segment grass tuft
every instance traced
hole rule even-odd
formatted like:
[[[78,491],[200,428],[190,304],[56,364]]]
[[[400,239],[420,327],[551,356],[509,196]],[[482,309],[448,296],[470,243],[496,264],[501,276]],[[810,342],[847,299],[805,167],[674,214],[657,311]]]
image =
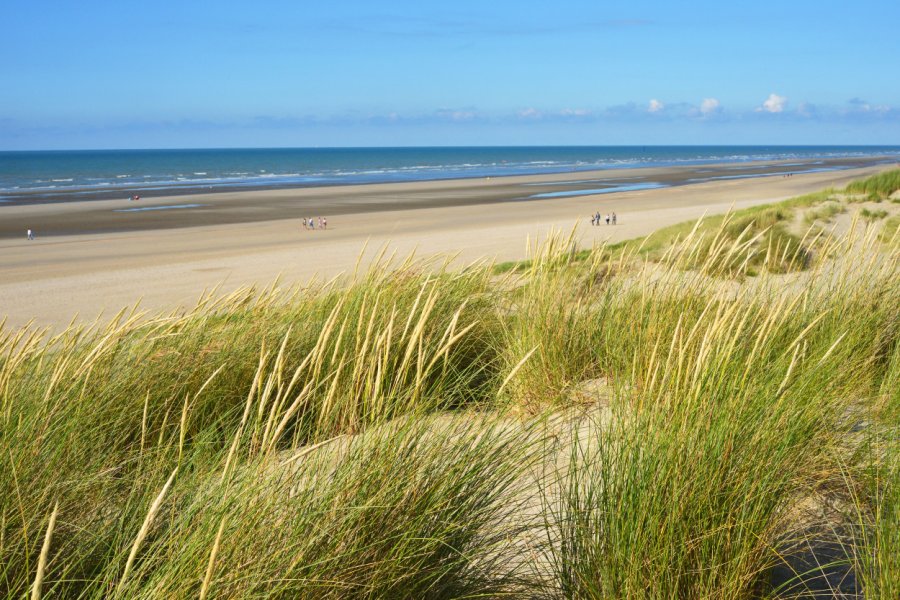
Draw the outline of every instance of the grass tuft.
[[[125,309],[108,323],[71,326],[60,332],[0,327],[0,594],[10,597],[117,597],[464,598],[487,597],[748,599],[846,594],[895,599],[900,591],[900,450],[896,443],[900,418],[900,258],[897,216],[881,215],[870,227],[843,217],[827,235],[817,225],[841,213],[852,195],[894,194],[896,170],[836,192],[830,191],[668,228],[643,240],[578,250],[573,234],[552,236],[523,262],[450,271],[443,262],[385,260],[350,279],[295,288],[243,289],[224,297],[206,296],[190,311],[156,315]]]
[[[851,182],[846,189],[848,193],[865,195],[872,199],[879,201],[888,198],[900,189],[900,169],[893,169],[881,173],[863,180]]]

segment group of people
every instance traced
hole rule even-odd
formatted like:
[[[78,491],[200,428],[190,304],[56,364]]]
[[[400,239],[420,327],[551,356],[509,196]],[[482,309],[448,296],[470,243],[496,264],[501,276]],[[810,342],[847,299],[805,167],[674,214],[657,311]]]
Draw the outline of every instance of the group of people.
[[[304,229],[308,230],[323,229],[321,230],[327,229],[327,218],[323,217],[319,217],[315,219],[311,217],[309,218],[303,218],[303,225]]]
[[[605,218],[606,225],[616,225],[617,221],[616,213],[607,214],[603,216],[598,212],[591,216],[591,222],[592,226],[600,226]]]

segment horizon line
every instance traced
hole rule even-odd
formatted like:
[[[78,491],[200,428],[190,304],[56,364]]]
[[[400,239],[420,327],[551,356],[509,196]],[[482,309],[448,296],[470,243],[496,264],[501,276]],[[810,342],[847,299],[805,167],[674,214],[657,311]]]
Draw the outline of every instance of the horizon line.
[[[162,151],[190,151],[265,150],[354,150],[377,149],[458,149],[481,148],[487,149],[524,148],[695,148],[827,148],[831,147],[850,148],[900,148],[900,144],[861,144],[857,143],[845,144],[806,144],[802,143],[790,144],[779,143],[767,144],[754,144],[546,144],[542,145],[526,144],[418,145],[366,145],[344,146],[335,145],[297,146],[258,146],[158,147],[76,148],[10,149],[0,149],[0,153],[80,152],[121,152]]]

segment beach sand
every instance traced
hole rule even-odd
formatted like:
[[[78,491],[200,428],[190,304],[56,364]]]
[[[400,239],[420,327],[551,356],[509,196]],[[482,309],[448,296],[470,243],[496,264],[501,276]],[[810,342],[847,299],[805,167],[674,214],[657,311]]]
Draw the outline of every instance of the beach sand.
[[[204,291],[219,285],[221,293],[248,284],[268,285],[278,276],[285,285],[307,282],[314,276],[325,279],[352,271],[362,253],[363,267],[383,248],[402,257],[414,251],[421,256],[452,255],[459,264],[482,259],[502,261],[526,258],[526,242],[542,239],[553,230],[569,231],[575,226],[581,245],[640,237],[664,226],[836,186],[892,167],[884,165],[814,173],[687,183],[700,167],[679,167],[377,185],[235,192],[156,198],[135,203],[123,199],[7,206],[0,210],[0,317],[7,315],[7,327],[19,327],[29,322],[56,327],[65,326],[77,313],[80,321],[92,321],[101,313],[108,316],[139,300],[142,308],[157,311],[192,305]],[[676,184],[672,187],[572,197],[522,199],[530,195],[575,189],[593,189],[611,179]],[[590,227],[590,214],[617,212],[619,225]],[[304,231],[300,218],[328,216],[328,231]],[[118,212],[123,209],[202,204],[198,207],[144,212]],[[703,172],[733,173],[732,166],[702,167]],[[38,240],[26,242],[24,232],[29,227],[36,230]]]

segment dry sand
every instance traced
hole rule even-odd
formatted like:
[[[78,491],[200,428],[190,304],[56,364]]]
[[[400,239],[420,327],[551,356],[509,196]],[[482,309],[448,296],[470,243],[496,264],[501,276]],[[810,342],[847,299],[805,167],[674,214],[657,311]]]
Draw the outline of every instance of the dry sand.
[[[84,233],[102,215],[135,205],[121,199],[4,207],[0,214],[6,223],[40,222],[37,241],[29,242],[21,237],[0,239],[0,315],[8,316],[7,326],[17,327],[29,322],[60,327],[77,315],[88,322],[101,313],[109,315],[139,300],[143,309],[166,310],[193,304],[204,291],[220,284],[223,292],[248,284],[269,284],[279,275],[285,284],[302,283],[313,277],[329,278],[352,270],[364,248],[363,265],[383,247],[400,255],[456,255],[459,262],[524,259],[528,240],[541,239],[552,230],[568,231],[577,225],[581,245],[634,238],[675,223],[786,198],[834,186],[886,169],[886,165],[838,171],[715,181],[668,188],[574,197],[509,201],[514,186],[529,190],[562,189],[525,186],[588,178],[589,174],[505,178],[493,181],[469,180],[226,193],[152,199],[155,204],[204,203],[194,214],[228,216],[221,222],[191,218],[191,209],[164,211],[131,230]],[[318,216],[304,198],[332,204],[327,231],[303,231],[299,216]],[[616,211],[619,225],[590,227],[590,214]],[[665,170],[634,170],[634,176],[659,180],[679,171],[678,167]],[[260,221],[261,215],[283,214],[281,218]],[[57,233],[51,236],[40,235],[49,228]],[[403,200],[392,205],[392,196]]]

